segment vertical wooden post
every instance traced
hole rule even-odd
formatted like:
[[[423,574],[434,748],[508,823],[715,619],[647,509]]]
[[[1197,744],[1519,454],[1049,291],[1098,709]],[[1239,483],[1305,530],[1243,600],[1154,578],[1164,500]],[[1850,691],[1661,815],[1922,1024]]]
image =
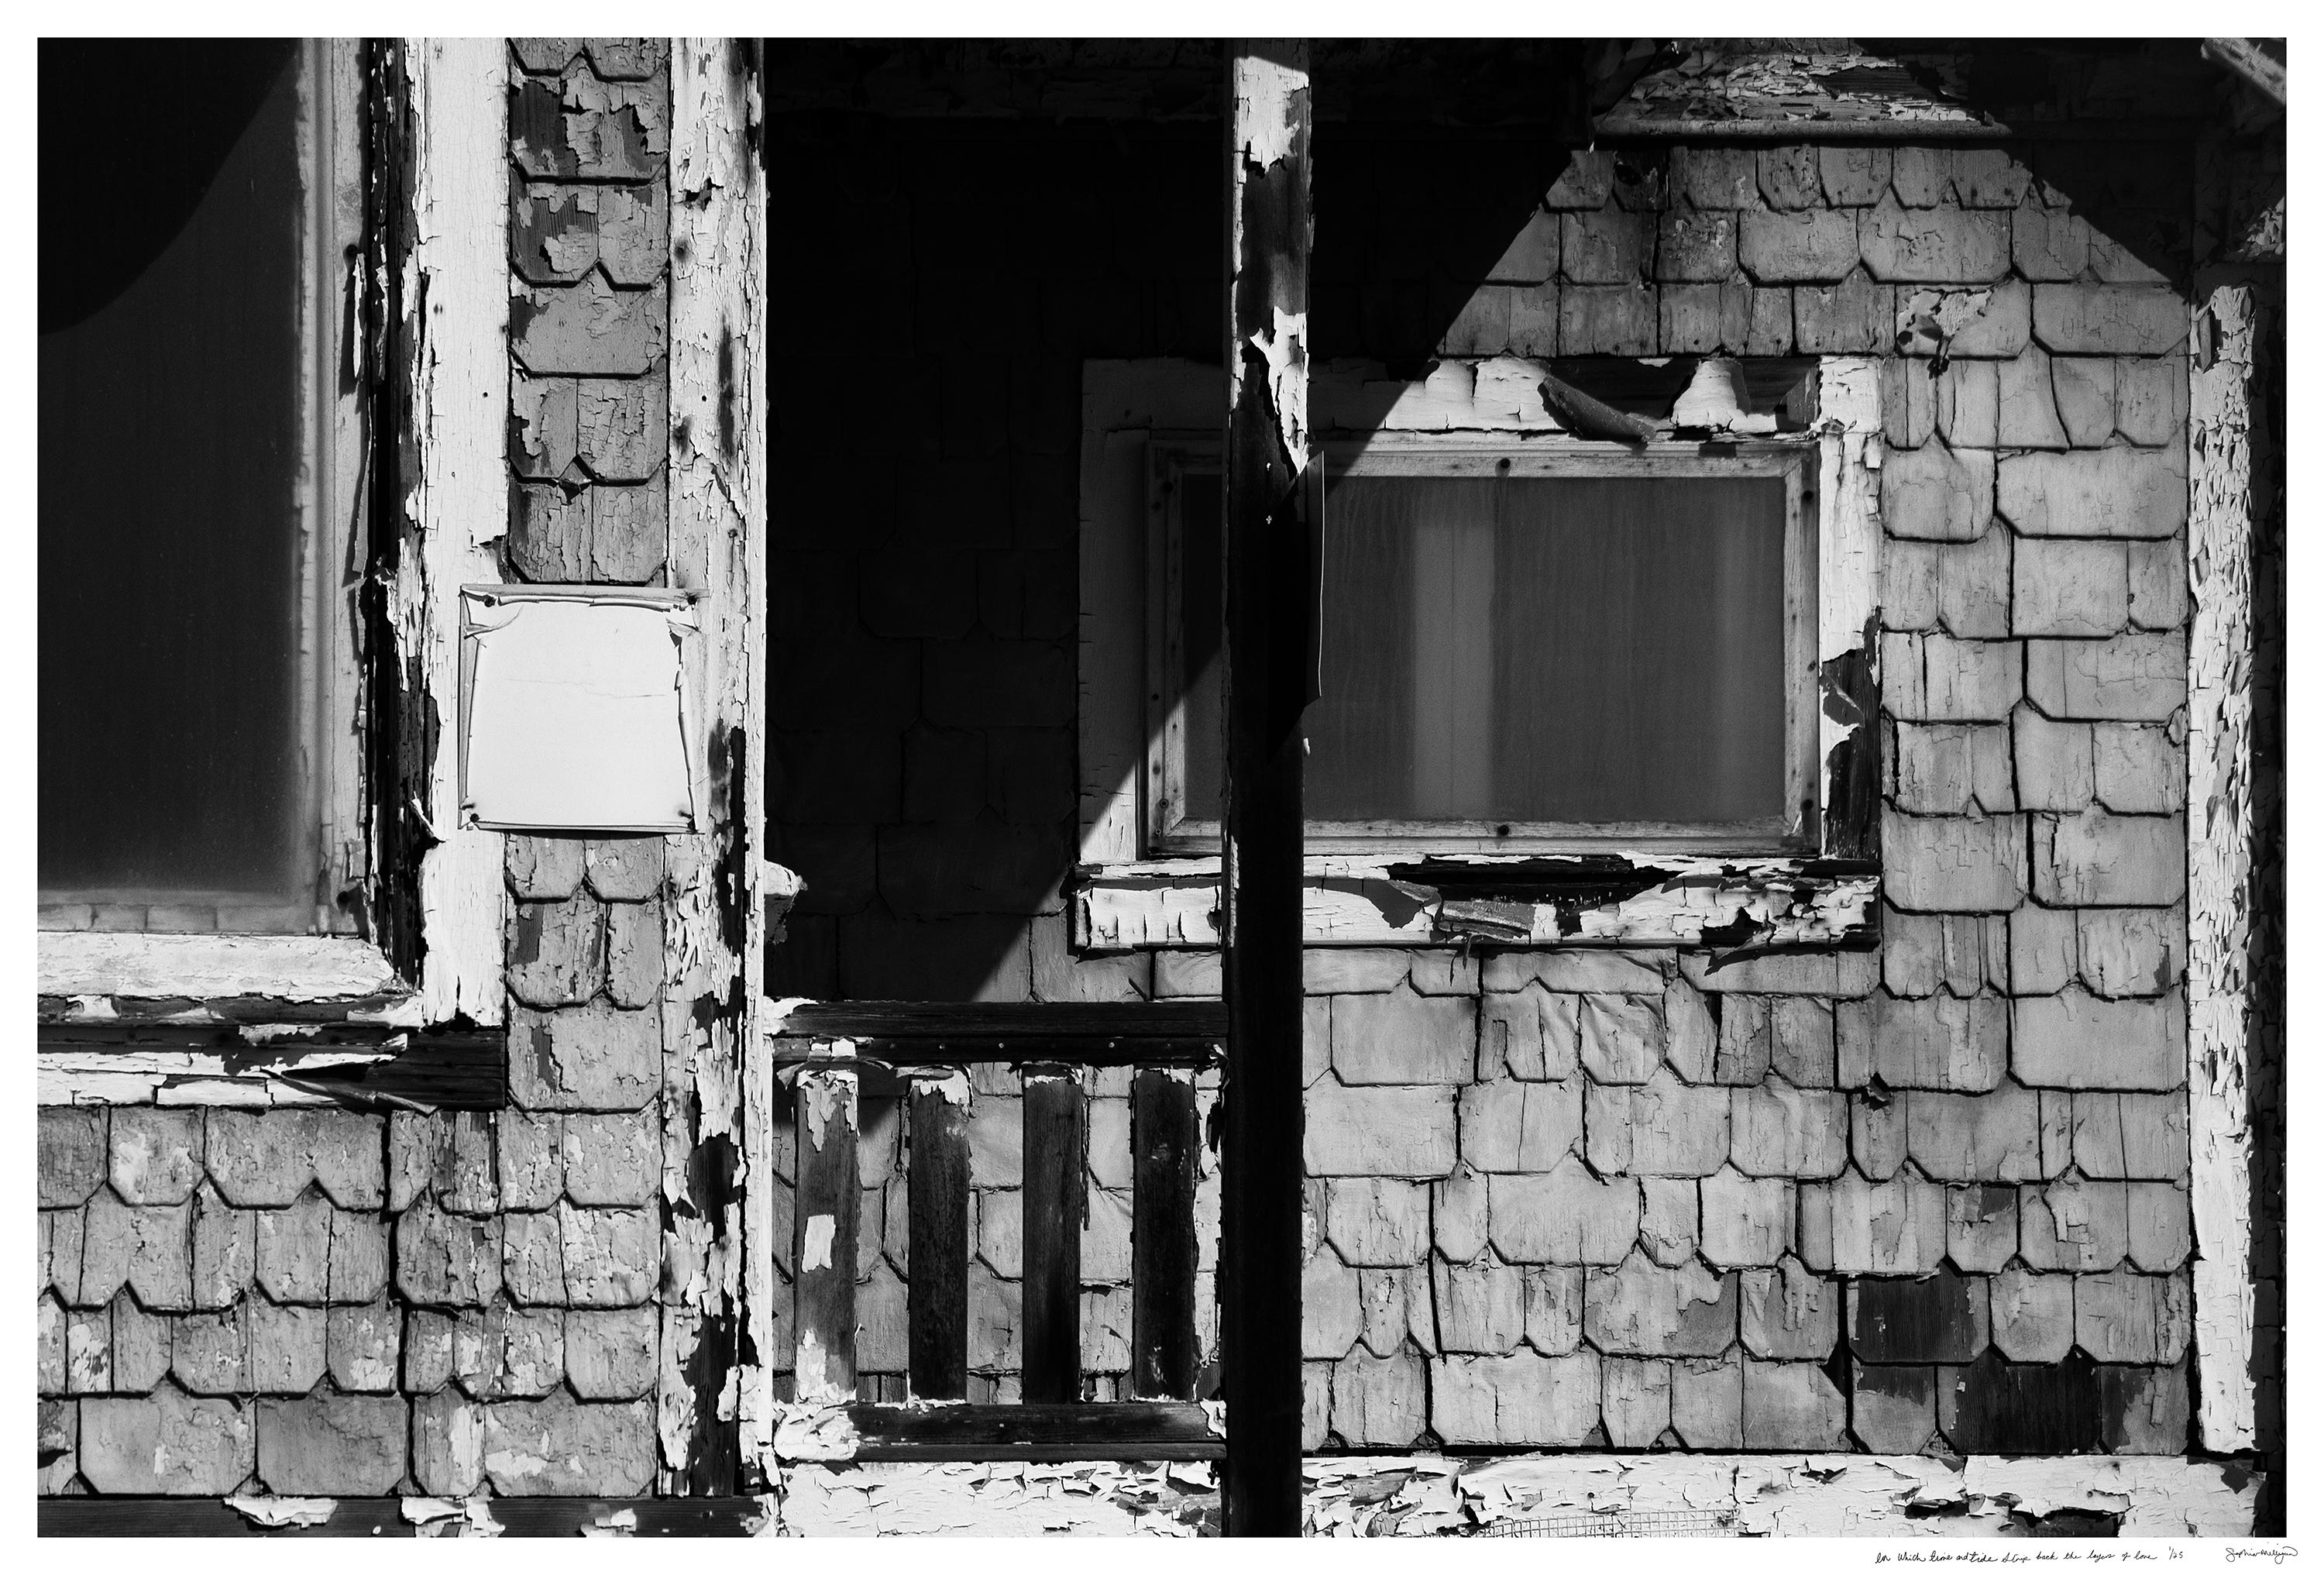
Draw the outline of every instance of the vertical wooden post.
[[[2254,534],[2255,505],[2252,407],[2256,310],[2253,287],[2233,282],[2212,289],[2196,308],[2196,354],[2190,358],[2189,561],[2191,622],[2187,715],[2189,770],[2188,1033],[2198,1435],[2204,1449],[2227,1452],[2259,1444],[2253,1359],[2256,1312],[2253,1244],[2252,1024],[2254,886]]]
[[[1077,1066],[1028,1064],[1023,1076],[1023,1399],[1028,1403],[1069,1403],[1080,1400],[1080,1320],[1081,1239],[1085,1211],[1084,1099]]]
[[[908,1333],[910,1395],[914,1399],[964,1399],[966,1395],[969,1150],[967,1137],[968,1079],[964,1072],[953,1069],[942,1076],[914,1076],[909,1109]]]
[[[857,1073],[851,1068],[820,1069],[810,1061],[797,1082],[798,1174],[794,1214],[794,1317],[796,1341],[795,1395],[799,1401],[848,1399],[855,1395],[855,1300],[858,1222],[862,1193],[857,1166]]]
[[[1198,1259],[1194,1219],[1198,1131],[1193,1073],[1163,1068],[1140,1069],[1132,1084],[1131,1126],[1133,1169],[1131,1394],[1137,1398],[1192,1399],[1196,1365],[1194,1322],[1194,1294]]]
[[[1223,1520],[1228,1535],[1298,1535],[1301,1524],[1300,1251],[1302,1176],[1301,996],[1302,713],[1309,696],[1307,537],[1302,510],[1306,455],[1306,355],[1312,108],[1305,41],[1240,40],[1230,43],[1228,65],[1228,332],[1223,353],[1229,385],[1223,500],[1226,775],[1223,861],[1224,990],[1229,1019],[1222,1333],[1228,1437]]]
[[[661,1011],[663,1082],[666,1301],[659,1410],[669,1490],[716,1496],[746,1490],[763,1465],[773,1425],[770,1363],[742,1363],[743,1352],[768,1351],[774,1339],[773,1187],[775,1085],[759,1039],[766,920],[763,866],[766,601],[763,389],[766,341],[765,185],[756,146],[761,115],[754,44],[748,40],[692,38],[669,41],[667,581],[702,593],[699,668],[685,674],[701,746],[696,767],[707,815],[696,834],[663,839],[669,880]]]

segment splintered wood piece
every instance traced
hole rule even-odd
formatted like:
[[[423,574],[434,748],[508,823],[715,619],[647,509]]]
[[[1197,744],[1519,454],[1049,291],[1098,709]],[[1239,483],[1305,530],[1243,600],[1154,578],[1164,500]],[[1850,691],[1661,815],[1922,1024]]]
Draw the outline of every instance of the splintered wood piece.
[[[1085,1204],[1084,1143],[1085,1103],[1078,1072],[1064,1065],[1037,1064],[1025,1069],[1023,1110],[1023,1396],[1028,1403],[1068,1403],[1080,1398],[1080,1340],[1079,1319],[1081,1240]]]
[[[794,1212],[794,1315],[796,1333],[796,1395],[802,1401],[853,1396],[855,1386],[855,1273],[861,1189],[857,1174],[858,1113],[855,1075],[853,1071],[807,1069],[798,1078],[796,1101],[798,1180]]]
[[[921,1399],[964,1399],[966,1395],[969,1152],[967,1135],[968,1081],[955,1071],[944,1078],[914,1078],[909,1108],[908,1334],[911,1395]]]
[[[1139,1072],[1132,1084],[1131,1137],[1133,1154],[1132,1291],[1132,1391],[1139,1397],[1186,1400],[1194,1395],[1196,1359],[1194,1330],[1194,1293],[1198,1255],[1194,1226],[1198,1130],[1194,1085],[1191,1076],[1158,1068]]]

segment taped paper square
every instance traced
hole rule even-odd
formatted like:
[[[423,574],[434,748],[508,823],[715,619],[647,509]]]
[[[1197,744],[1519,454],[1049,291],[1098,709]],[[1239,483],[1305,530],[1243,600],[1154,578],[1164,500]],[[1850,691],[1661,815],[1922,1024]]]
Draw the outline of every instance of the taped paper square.
[[[687,594],[612,587],[471,586],[463,588],[462,822],[487,829],[688,833],[696,828],[696,796],[688,740],[686,670],[700,629]]]

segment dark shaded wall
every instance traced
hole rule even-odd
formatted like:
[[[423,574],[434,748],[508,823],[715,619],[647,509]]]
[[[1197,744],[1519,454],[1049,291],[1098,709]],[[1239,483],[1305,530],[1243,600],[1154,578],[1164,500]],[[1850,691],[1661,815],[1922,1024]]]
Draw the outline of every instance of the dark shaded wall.
[[[803,113],[773,120],[770,136],[775,244],[771,298],[790,320],[772,355],[770,856],[803,875],[807,887],[770,961],[770,990],[822,999],[1012,999],[1144,987],[1142,958],[1106,963],[1106,982],[1068,981],[1060,884],[1074,859],[1077,474],[1084,359],[1174,356],[1216,364],[1223,308],[1217,124],[989,122]],[[1315,353],[1418,368],[1533,213],[1565,154],[1538,133],[1399,133],[1342,124],[1318,134]]]

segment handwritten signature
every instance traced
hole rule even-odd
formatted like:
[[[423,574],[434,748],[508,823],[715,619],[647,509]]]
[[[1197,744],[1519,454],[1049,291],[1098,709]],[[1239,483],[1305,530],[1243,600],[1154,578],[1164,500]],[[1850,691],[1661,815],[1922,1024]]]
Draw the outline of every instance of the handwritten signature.
[[[2269,1559],[2280,1564],[2282,1561],[2299,1556],[2297,1548],[2290,1545],[2246,1547],[2227,1546],[2223,1550],[2229,1563],[2249,1559]]]

